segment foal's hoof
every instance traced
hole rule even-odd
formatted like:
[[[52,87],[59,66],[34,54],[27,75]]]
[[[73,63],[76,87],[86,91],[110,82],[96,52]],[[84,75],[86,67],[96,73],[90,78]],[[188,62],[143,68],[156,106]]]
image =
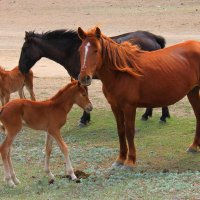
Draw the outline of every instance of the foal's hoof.
[[[15,185],[19,185],[21,182],[16,178],[14,178],[13,181]]]
[[[8,186],[11,187],[16,187],[16,186],[12,179],[8,179],[10,180],[6,180]]]
[[[186,152],[191,153],[197,153],[198,152],[197,149],[198,148],[190,147],[186,150]]]
[[[123,165],[123,163],[118,161],[115,161],[112,165],[112,167],[116,168],[114,167],[120,167],[120,169]]]

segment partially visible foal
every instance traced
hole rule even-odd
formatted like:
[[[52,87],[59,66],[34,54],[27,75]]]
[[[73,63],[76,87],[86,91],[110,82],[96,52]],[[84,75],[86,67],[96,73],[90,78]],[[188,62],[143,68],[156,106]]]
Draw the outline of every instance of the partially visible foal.
[[[12,164],[10,156],[11,151],[10,149],[15,137],[22,127],[22,123],[33,129],[38,130],[42,130],[47,131],[46,146],[45,169],[46,173],[52,178],[54,177],[50,170],[49,165],[49,160],[52,149],[53,138],[55,139],[65,157],[65,170],[66,174],[70,175],[73,181],[78,178],[75,175],[69,158],[67,146],[64,141],[60,133],[60,129],[66,123],[67,114],[75,103],[82,108],[87,112],[90,112],[92,109],[92,105],[88,97],[87,92],[87,88],[79,84],[78,81],[72,80],[72,82],[59,91],[55,96],[48,100],[39,102],[23,99],[18,99],[11,101],[1,108],[0,113],[0,120],[3,125],[4,126],[0,127],[6,131],[6,137],[4,141],[0,147],[0,152],[2,157],[4,168],[5,175],[5,179],[9,186],[14,186],[20,183],[15,174]]]
[[[31,70],[26,74],[22,74],[17,66],[10,71],[3,69],[0,65],[0,97],[2,105],[4,105],[8,102],[10,98],[10,94],[14,92],[18,91],[20,98],[25,98],[23,91],[24,84],[29,92],[31,97],[31,99],[35,101],[35,95],[33,91],[33,73]]]

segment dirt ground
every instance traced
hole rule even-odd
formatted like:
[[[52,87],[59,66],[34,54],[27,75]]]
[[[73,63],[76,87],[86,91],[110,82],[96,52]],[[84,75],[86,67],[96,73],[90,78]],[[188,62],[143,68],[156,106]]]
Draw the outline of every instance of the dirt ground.
[[[39,1],[21,0],[0,0],[0,64],[7,69],[12,68],[18,64],[19,57],[24,38],[24,32],[34,30],[37,32],[44,32],[56,29],[76,29],[80,26],[86,30],[96,25],[100,26],[103,32],[107,35],[112,36],[138,30],[147,30],[165,37],[168,45],[190,39],[200,39],[200,0],[135,0],[81,0],[77,1],[73,0],[43,0]],[[36,93],[39,99],[47,98],[53,94],[69,80],[64,78],[69,76],[64,68],[52,61],[43,58],[34,65],[33,69],[35,76],[39,77],[34,80]],[[89,88],[92,99],[97,99],[96,104],[102,105],[107,104],[101,92],[101,85],[100,81],[94,81],[93,86]]]

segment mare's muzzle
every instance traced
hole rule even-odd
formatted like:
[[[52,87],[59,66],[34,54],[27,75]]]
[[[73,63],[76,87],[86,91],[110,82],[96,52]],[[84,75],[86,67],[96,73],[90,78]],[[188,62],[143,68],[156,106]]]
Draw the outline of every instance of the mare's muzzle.
[[[80,75],[79,73],[78,80],[82,85],[87,86],[91,85],[92,79],[93,78],[88,75],[82,76],[80,76]]]

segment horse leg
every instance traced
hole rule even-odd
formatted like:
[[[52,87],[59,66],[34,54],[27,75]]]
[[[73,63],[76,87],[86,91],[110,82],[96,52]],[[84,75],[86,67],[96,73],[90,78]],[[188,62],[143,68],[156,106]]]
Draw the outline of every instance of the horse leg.
[[[133,108],[132,106],[126,106],[124,110],[124,117],[125,131],[126,137],[128,144],[128,150],[129,150],[127,159],[125,163],[124,164],[124,168],[127,169],[132,169],[134,167],[136,160],[136,151],[134,142],[135,130],[135,123],[136,107]]]
[[[196,131],[193,143],[191,144],[187,150],[189,152],[197,152],[198,148],[199,146],[200,148],[200,105],[199,88],[197,87],[195,88],[191,91],[190,91],[188,95],[187,94],[190,104],[191,104],[195,114],[196,118]]]
[[[148,120],[148,117],[152,117],[152,115],[153,109],[151,108],[147,108],[145,112],[142,116],[141,120],[146,121]]]
[[[160,118],[161,123],[162,122],[166,122],[166,118],[170,118],[169,110],[168,107],[162,107],[162,116]]]
[[[120,148],[119,155],[115,162],[114,162],[112,166],[119,166],[123,165],[126,159],[127,155],[127,146],[125,134],[124,117],[123,112],[119,109],[116,107],[111,105],[111,107],[115,117],[117,125],[118,136],[119,138]]]
[[[25,99],[24,90],[23,92],[23,87],[19,89],[18,93],[20,97],[20,99]]]
[[[33,91],[33,84],[28,82],[29,83],[26,82],[25,86],[29,93],[31,98],[31,100],[36,101],[35,95]]]
[[[86,125],[90,122],[90,113],[88,113],[84,111],[79,123],[79,126],[82,127]]]
[[[55,178],[51,171],[50,170],[49,164],[50,156],[52,151],[53,137],[47,133],[46,138],[46,142],[45,146],[46,144],[45,153],[46,151],[45,158],[45,171],[48,176],[52,179],[53,179]]]
[[[60,134],[60,130],[56,130],[54,131],[49,131],[49,135],[50,133],[55,139],[63,154],[64,154],[65,160],[65,173],[70,176],[72,180],[76,180],[77,178],[72,167],[68,153],[68,149],[67,146],[64,141],[61,135]]]
[[[10,152],[9,154],[10,148],[14,139],[14,137],[16,134],[17,133],[12,134],[14,133],[8,131],[5,139],[1,146],[1,154],[3,162],[5,178],[5,180],[10,187],[14,187],[15,186],[15,182],[14,184],[12,177],[13,174],[11,174],[12,170],[12,166],[10,166],[11,162],[10,164]],[[13,172],[14,174],[14,171]]]
[[[15,171],[14,171],[11,159],[10,154],[11,156],[11,146],[8,153],[9,157],[8,155],[8,161],[10,168],[11,177],[15,185],[21,184],[20,183],[20,182],[17,178],[15,174]]]

